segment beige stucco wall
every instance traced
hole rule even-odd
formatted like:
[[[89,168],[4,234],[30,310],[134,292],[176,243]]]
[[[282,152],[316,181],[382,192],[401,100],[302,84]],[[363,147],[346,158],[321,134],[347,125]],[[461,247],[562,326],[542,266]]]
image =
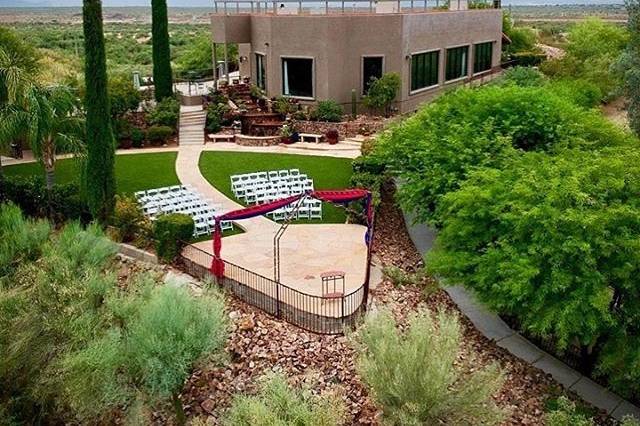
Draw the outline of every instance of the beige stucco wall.
[[[267,92],[269,96],[282,95],[281,57],[306,57],[314,59],[314,100],[332,99],[345,105],[351,103],[351,90],[356,89],[359,100],[362,96],[362,56],[384,56],[384,72],[396,72],[401,75],[402,87],[398,97],[398,106],[402,112],[411,111],[446,87],[465,81],[444,84],[445,49],[462,45],[469,45],[469,78],[473,70],[473,43],[493,41],[493,66],[498,67],[500,62],[502,17],[499,9],[395,14],[277,15],[212,15],[212,32],[215,42],[251,43],[247,62],[241,69],[241,73],[250,73],[251,78],[255,81],[254,53],[266,54]],[[410,61],[406,58],[414,52],[440,49],[440,83],[438,87],[410,95]]]

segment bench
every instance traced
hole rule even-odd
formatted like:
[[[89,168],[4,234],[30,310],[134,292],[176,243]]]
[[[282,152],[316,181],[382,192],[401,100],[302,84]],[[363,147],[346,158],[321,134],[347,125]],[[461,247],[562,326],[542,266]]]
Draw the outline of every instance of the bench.
[[[321,140],[323,136],[319,134],[305,133],[299,133],[300,142],[309,142],[309,140],[304,140],[307,139],[312,139],[314,143],[319,143]]]
[[[233,134],[208,134],[208,139],[213,142],[235,142],[235,135]]]

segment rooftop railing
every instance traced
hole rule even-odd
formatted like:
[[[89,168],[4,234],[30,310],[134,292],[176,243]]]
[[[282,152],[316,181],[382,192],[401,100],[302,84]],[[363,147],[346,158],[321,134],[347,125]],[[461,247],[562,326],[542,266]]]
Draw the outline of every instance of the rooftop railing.
[[[365,0],[322,0],[318,1],[300,0],[285,0],[273,1],[251,0],[214,0],[214,13],[219,14],[261,14],[284,15],[317,15],[340,14],[389,14],[423,12],[439,10],[457,10],[501,8],[501,0],[389,0],[385,1]]]

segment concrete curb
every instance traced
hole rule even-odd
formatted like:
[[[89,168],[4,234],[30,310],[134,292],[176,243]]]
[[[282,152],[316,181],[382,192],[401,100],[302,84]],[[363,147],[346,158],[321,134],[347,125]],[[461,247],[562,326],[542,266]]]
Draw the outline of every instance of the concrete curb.
[[[158,260],[156,255],[143,250],[128,244],[123,243],[119,243],[119,254],[132,258],[136,260],[154,264],[158,264]]]
[[[574,392],[584,400],[596,407],[605,411],[618,421],[629,414],[640,420],[640,408],[634,405],[596,383],[539,348],[512,329],[497,315],[488,310],[476,300],[472,293],[461,286],[443,287],[464,315],[465,314],[478,330],[488,338],[494,340],[500,346],[519,358],[550,375],[566,388]],[[405,220],[408,232],[418,251],[424,256],[432,247],[436,234],[435,230],[423,224],[410,225],[413,219],[405,213]]]

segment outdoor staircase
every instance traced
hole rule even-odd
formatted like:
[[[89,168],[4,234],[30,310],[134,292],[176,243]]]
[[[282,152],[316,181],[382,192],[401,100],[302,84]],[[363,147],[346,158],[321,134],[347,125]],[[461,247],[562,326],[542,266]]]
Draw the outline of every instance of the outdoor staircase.
[[[196,106],[181,106],[180,112],[179,129],[179,145],[202,145],[205,141],[204,131],[206,120],[206,111],[203,110],[201,105]]]

